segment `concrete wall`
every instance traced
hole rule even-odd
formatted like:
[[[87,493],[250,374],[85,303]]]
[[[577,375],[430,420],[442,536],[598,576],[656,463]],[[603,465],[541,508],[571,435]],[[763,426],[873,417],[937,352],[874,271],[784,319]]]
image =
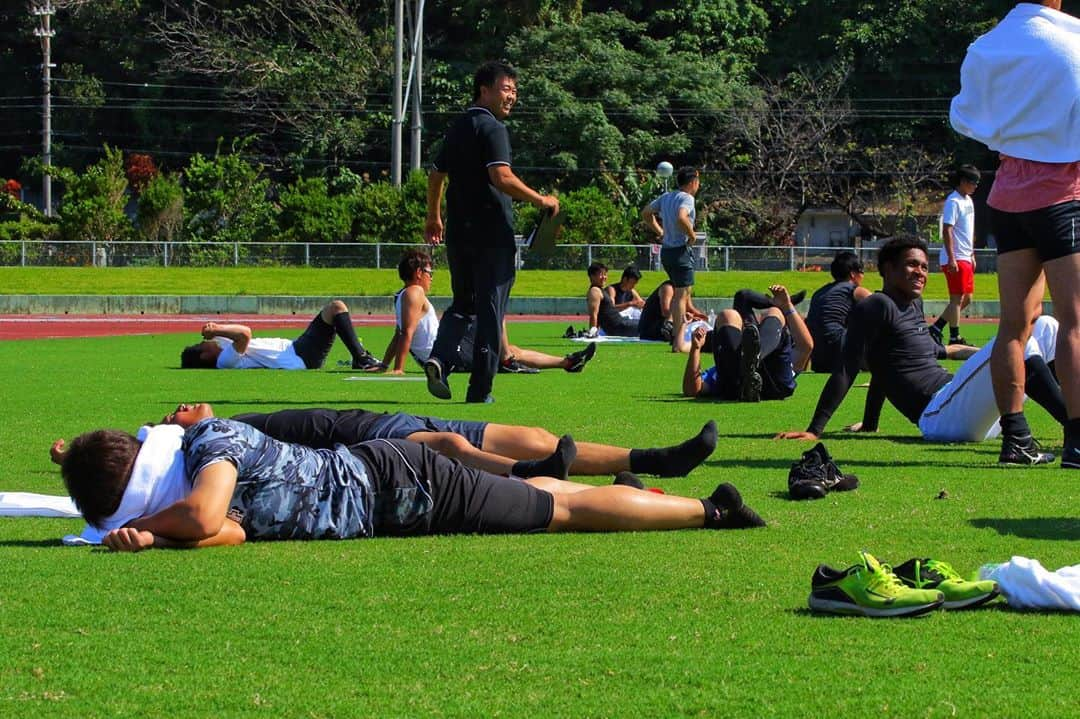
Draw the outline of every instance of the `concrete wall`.
[[[78,295],[0,295],[0,314],[102,315],[175,314],[209,315],[254,314],[277,315],[313,315],[326,301],[326,297],[281,296]],[[510,315],[585,315],[585,302],[583,297],[510,297]],[[342,297],[354,315],[376,314],[385,315],[393,314],[393,297]],[[967,317],[984,318],[998,317],[998,301],[975,300],[965,313]],[[695,298],[695,304],[704,311],[725,309],[731,306],[731,298]],[[938,315],[948,303],[940,299],[924,302],[927,315]],[[432,303],[440,311],[449,304],[449,297],[431,297]],[[1051,306],[1049,302],[1044,304],[1044,313],[1051,314]],[[804,312],[808,305],[804,303],[801,308]]]

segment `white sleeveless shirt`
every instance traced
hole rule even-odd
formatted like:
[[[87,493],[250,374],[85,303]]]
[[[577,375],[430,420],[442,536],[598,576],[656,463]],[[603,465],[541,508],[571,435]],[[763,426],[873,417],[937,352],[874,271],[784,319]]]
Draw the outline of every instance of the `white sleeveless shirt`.
[[[416,360],[421,363],[425,362],[430,356],[439,326],[439,322],[432,304],[428,301],[426,311],[418,323],[409,349]],[[402,319],[402,297],[404,288],[395,295],[395,304],[396,326],[398,330],[403,332]]]

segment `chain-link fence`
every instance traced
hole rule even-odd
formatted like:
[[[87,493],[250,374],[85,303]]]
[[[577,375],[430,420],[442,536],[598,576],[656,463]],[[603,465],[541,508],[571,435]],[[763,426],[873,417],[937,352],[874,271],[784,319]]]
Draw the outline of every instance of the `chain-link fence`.
[[[161,267],[266,266],[395,268],[403,250],[416,245],[397,243],[183,243],[63,241],[25,241],[0,243],[0,266],[36,266]],[[749,246],[711,246],[700,236],[696,251],[698,269],[704,271],[772,271],[827,270],[836,253],[846,249],[858,253],[868,271],[876,269],[876,248]],[[553,255],[541,256],[521,246],[517,265],[523,269],[582,270],[594,262],[602,262],[612,269],[620,269],[632,263],[641,269],[660,270],[659,245],[557,245]],[[978,272],[996,272],[996,255],[993,250],[978,250],[976,263]],[[443,247],[429,248],[437,264],[442,264],[445,257]],[[938,252],[932,248],[930,260],[932,269],[938,269]]]

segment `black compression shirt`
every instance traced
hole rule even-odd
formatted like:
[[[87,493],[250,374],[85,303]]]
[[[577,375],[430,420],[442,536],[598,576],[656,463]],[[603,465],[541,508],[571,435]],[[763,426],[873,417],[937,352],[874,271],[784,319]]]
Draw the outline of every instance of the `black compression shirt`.
[[[858,373],[864,351],[875,391],[890,402],[913,423],[917,423],[921,414],[935,393],[951,379],[951,375],[936,362],[945,350],[929,336],[921,299],[901,305],[884,292],[876,292],[853,308],[850,314],[843,349],[841,366],[831,376],[822,392],[808,431],[819,436],[834,412],[843,400]]]

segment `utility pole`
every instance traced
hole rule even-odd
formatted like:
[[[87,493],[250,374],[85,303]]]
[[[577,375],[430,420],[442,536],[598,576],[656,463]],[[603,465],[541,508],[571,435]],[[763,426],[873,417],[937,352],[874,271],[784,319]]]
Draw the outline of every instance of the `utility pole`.
[[[392,136],[391,179],[393,186],[397,187],[401,186],[402,132],[402,128],[404,119],[402,109],[402,80],[404,21],[404,0],[395,0],[394,71],[392,99]]]
[[[51,61],[51,39],[56,33],[51,28],[51,18],[55,11],[50,0],[44,0],[44,5],[33,5],[30,12],[39,18],[39,27],[35,29],[34,34],[41,39],[43,58],[42,70],[43,90],[43,122],[42,129],[43,165],[45,169],[42,182],[44,212],[45,216],[52,216],[52,200],[50,168],[51,164],[51,69],[55,66]]]
[[[424,0],[416,0],[416,7],[413,18],[414,22],[414,32],[412,46],[412,72],[410,76],[413,85],[411,99],[412,117],[410,155],[410,169],[415,170],[420,169],[421,163],[422,113],[421,107],[422,95],[422,43]]]

